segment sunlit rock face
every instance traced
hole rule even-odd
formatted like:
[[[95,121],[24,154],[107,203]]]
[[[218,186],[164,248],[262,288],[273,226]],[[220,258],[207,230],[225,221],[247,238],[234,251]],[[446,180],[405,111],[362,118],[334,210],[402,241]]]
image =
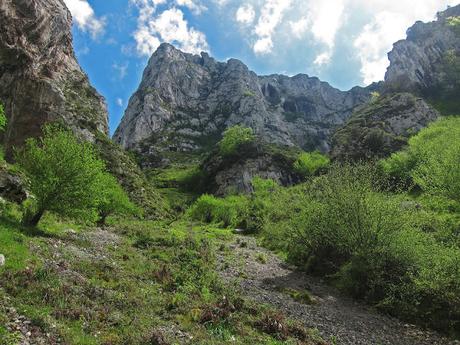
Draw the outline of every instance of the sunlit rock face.
[[[455,97],[460,99],[460,26],[453,18],[460,16],[460,4],[443,12],[438,13],[437,20],[429,23],[416,22],[407,32],[407,38],[395,43],[392,50],[388,55],[390,64],[385,76],[385,89],[389,92],[411,92],[435,100],[447,99],[449,97]]]
[[[86,75],[79,66],[73,51],[71,29],[72,17],[62,0],[1,0],[0,5],[0,100],[4,105],[8,120],[8,130],[2,135],[2,139],[8,149],[22,144],[26,138],[39,135],[43,124],[50,121],[60,120],[73,129],[79,137],[89,140],[93,140],[97,132],[108,133],[108,123],[106,106],[104,100],[90,84]]]
[[[223,130],[236,124],[241,124],[253,128],[254,132],[268,142],[310,149],[329,150],[331,132],[346,121],[355,107],[367,101],[376,85],[368,88],[357,87],[345,92],[334,88],[316,78],[301,74],[291,77],[280,75],[258,76],[240,61],[235,59],[229,59],[226,63],[218,62],[205,53],[194,55],[184,53],[168,44],[162,44],[150,59],[144,72],[142,81],[138,89],[131,98],[123,118],[114,136],[114,140],[125,148],[138,150],[146,154],[151,150],[194,151],[207,150],[221,138]]]

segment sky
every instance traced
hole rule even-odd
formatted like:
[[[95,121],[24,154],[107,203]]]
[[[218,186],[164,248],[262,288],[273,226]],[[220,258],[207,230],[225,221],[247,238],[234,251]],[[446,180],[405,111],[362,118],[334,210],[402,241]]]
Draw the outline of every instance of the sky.
[[[387,54],[391,49],[393,43],[405,37],[406,30],[417,20],[427,22],[435,19],[436,12],[458,4],[459,0],[225,0],[64,0],[73,16],[74,47],[78,59],[93,85],[106,99],[109,111],[110,129],[113,133],[121,119],[130,97],[139,85],[147,60],[162,42],[169,42],[184,51],[198,54],[204,50],[221,62],[234,57],[241,60],[252,70],[259,74],[280,73],[290,75],[302,73],[317,77],[344,91],[356,85],[363,86],[383,79],[388,63]]]

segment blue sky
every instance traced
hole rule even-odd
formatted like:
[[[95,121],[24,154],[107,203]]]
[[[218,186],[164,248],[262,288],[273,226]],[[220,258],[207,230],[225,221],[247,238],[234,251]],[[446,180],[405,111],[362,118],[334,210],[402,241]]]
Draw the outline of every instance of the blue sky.
[[[220,61],[224,61],[231,57],[240,59],[258,74],[281,73],[291,75],[302,73],[316,76],[336,87],[345,90],[357,85],[365,85],[382,79],[388,63],[386,54],[391,48],[393,42],[404,38],[406,29],[417,20],[429,21],[434,19],[436,12],[457,4],[458,0],[223,0],[64,0],[72,13],[74,22],[73,33],[77,58],[93,84],[106,99],[109,109],[111,133],[116,129],[132,93],[136,90],[149,57],[161,42],[169,42],[186,52],[197,53],[204,50]]]

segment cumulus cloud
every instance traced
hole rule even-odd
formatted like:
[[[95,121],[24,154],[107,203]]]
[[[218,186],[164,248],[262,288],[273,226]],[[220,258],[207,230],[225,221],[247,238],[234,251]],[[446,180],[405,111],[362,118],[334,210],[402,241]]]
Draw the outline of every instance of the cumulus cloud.
[[[196,0],[176,0],[176,5],[186,7],[195,14],[198,15],[207,10],[207,8]]]
[[[86,0],[65,0],[66,5],[71,13],[73,18],[73,20],[77,27],[86,32],[89,32],[92,37],[95,38],[103,33],[105,25],[105,19],[96,17],[93,9],[90,5]]]
[[[248,25],[253,23],[255,18],[255,11],[253,6],[249,4],[246,4],[239,7],[236,13],[236,21],[245,25]]]
[[[112,66],[112,67],[117,73],[120,80],[124,79],[126,77],[128,68],[128,62],[126,62],[122,64],[114,63]]]
[[[201,32],[190,26],[185,18],[183,13],[180,9],[173,7],[157,14],[157,6],[166,2],[165,0],[133,0],[139,9],[138,25],[136,30],[133,35],[135,39],[137,52],[141,55],[149,56],[157,49],[161,42],[168,42],[174,44],[180,49],[186,52],[194,53],[198,53],[202,51],[208,51],[209,47],[205,35]],[[188,2],[181,0],[184,4]]]
[[[293,0],[266,0],[261,10],[261,14],[255,27],[254,31],[257,37],[257,39],[253,47],[254,52],[257,54],[266,54],[271,52],[273,47],[273,40],[272,35],[277,27],[281,22],[286,11],[290,6]]]
[[[124,106],[123,105],[123,99],[119,98],[116,99],[116,104],[120,107]]]
[[[289,22],[292,33],[295,37],[300,38],[308,31],[311,22],[309,18],[307,17],[302,17],[302,18],[296,21],[291,21]]]

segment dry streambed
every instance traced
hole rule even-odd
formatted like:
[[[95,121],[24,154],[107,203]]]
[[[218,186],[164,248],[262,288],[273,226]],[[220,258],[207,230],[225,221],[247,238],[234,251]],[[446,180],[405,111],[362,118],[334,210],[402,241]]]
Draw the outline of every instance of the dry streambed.
[[[365,345],[447,345],[460,344],[460,342],[447,340],[434,333],[421,330],[416,327],[378,313],[370,308],[342,295],[316,278],[313,278],[286,265],[276,255],[265,249],[258,246],[254,238],[237,235],[233,243],[227,245],[226,249],[221,251],[218,256],[220,274],[227,282],[232,283],[242,290],[244,295],[261,303],[267,304],[280,310],[291,318],[301,322],[307,327],[317,329],[324,338],[334,344]]]

